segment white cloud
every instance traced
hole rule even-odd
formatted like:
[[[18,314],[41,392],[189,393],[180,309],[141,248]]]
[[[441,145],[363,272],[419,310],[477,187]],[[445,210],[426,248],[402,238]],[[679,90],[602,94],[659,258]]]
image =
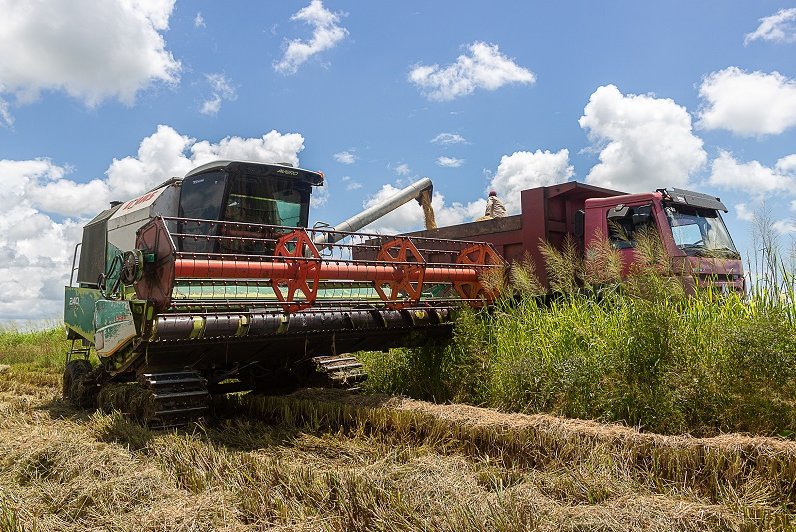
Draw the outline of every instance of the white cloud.
[[[352,164],[358,159],[352,152],[348,151],[344,151],[337,153],[333,156],[336,161],[348,165]]]
[[[787,220],[779,220],[772,223],[771,226],[772,229],[779,234],[784,235],[789,234],[796,233],[796,221],[791,219]]]
[[[781,159],[776,163],[774,168],[767,167],[756,161],[742,163],[737,161],[729,151],[721,150],[718,157],[712,161],[711,172],[708,181],[712,185],[728,189],[739,190],[760,197],[779,191],[793,192],[796,184],[796,166],[791,166],[792,161],[796,160],[796,154]]]
[[[396,165],[395,172],[400,176],[406,176],[410,174],[411,170],[408,164],[404,163],[402,163],[397,166]]]
[[[63,286],[68,282],[74,244],[80,241],[83,226],[87,219],[107,207],[109,199],[127,200],[171,177],[183,175],[192,168],[215,159],[239,159],[268,162],[290,162],[297,165],[304,140],[300,134],[283,134],[272,131],[258,138],[227,137],[216,143],[196,140],[178,133],[172,127],[161,125],[154,134],[142,140],[136,156],[113,161],[106,173],[108,177],[81,183],[68,177],[73,170],[44,158],[20,161],[0,159],[0,175],[3,181],[0,194],[0,251],[6,259],[0,266],[0,320],[57,319],[63,308]],[[323,201],[323,193],[314,199]]]
[[[463,165],[465,161],[462,159],[444,156],[437,157],[436,164],[442,167],[457,168]]]
[[[304,140],[302,135],[294,133],[282,134],[274,130],[260,137],[251,138],[227,137],[214,144],[205,140],[199,141],[179,133],[169,126],[159,125],[154,134],[142,140],[136,157],[129,156],[120,160],[114,159],[107,172],[109,186],[115,195],[114,199],[124,199],[134,197],[170,177],[183,175],[196,166],[218,159],[245,160],[263,162],[285,162],[298,166],[298,153],[304,148]]]
[[[354,180],[349,176],[343,176],[341,179],[342,182],[346,183],[346,190],[349,191],[356,190],[362,188],[362,184]]]
[[[796,176],[796,154],[792,154],[779,159],[775,164],[775,169],[778,173],[783,174],[788,174]]]
[[[520,190],[563,182],[569,179],[573,174],[573,169],[568,160],[568,150],[563,149],[556,153],[538,150],[534,153],[526,152],[517,152],[511,155],[503,156],[496,172],[490,183],[490,187],[496,190],[510,213],[520,212]],[[442,194],[437,191],[432,195],[432,204],[438,226],[453,225],[472,221],[484,215],[486,201],[484,197],[465,203],[456,202],[448,204]],[[422,210],[416,202],[412,201],[390,213],[367,228],[372,231],[391,234],[424,229],[424,218]],[[388,183],[364,202],[363,207],[367,208],[385,200],[396,193],[400,189]]]
[[[295,74],[300,66],[312,56],[334,47],[348,35],[348,30],[338,24],[343,13],[333,13],[325,8],[321,0],[312,0],[308,6],[303,8],[292,16],[291,20],[304,22],[314,27],[312,39],[306,42],[299,39],[290,40],[286,42],[284,54],[281,60],[272,64],[275,70],[285,75]]]
[[[554,153],[539,150],[535,152],[521,151],[502,156],[496,172],[490,183],[490,188],[495,190],[510,214],[520,213],[521,208],[520,199],[522,190],[561,183],[568,181],[574,174],[573,166],[569,164],[567,148]]]
[[[206,23],[203,16],[201,12],[197,12],[197,13],[194,19],[194,27],[197,28],[206,28]]]
[[[755,216],[754,211],[750,209],[746,203],[739,203],[734,205],[734,210],[737,218],[743,221],[752,222]]]
[[[13,116],[10,114],[8,102],[0,96],[0,122],[4,122],[7,127],[12,127],[14,122]],[[1,89],[0,93],[2,93]]]
[[[755,31],[745,35],[744,44],[747,45],[751,42],[760,39],[767,41],[782,42],[789,43],[796,42],[796,8],[790,8],[786,9],[782,9],[773,15],[766,17],[760,19],[760,24]]]
[[[18,103],[33,101],[44,90],[63,91],[93,107],[108,98],[115,98],[129,105],[134,102],[136,94],[156,82],[175,83],[179,80],[180,64],[167,49],[162,32],[168,29],[168,22],[174,7],[174,0],[74,0],[67,2],[56,0],[42,0],[24,3],[14,0],[0,0],[0,51],[0,85],[5,93],[14,94]]]
[[[235,88],[231,85],[230,81],[224,74],[218,73],[211,74],[205,74],[206,78],[212,89],[212,96],[203,102],[200,112],[206,115],[216,115],[219,111],[223,101],[233,101],[238,98]]]
[[[600,149],[599,162],[589,172],[586,182],[596,185],[631,192],[651,191],[662,186],[686,186],[691,175],[703,168],[707,160],[707,155],[703,148],[703,141],[693,134],[690,114],[671,99],[656,98],[651,95],[624,95],[613,85],[599,87],[592,95],[578,124],[586,130],[596,149]]]
[[[376,232],[384,234],[396,234],[424,229],[424,215],[422,209],[417,201],[410,201],[372,224],[363,230],[363,232]],[[466,204],[456,203],[447,206],[444,196],[438,192],[434,192],[432,196],[432,205],[438,227],[452,225],[472,221],[484,214],[486,200],[482,199]],[[377,204],[389,198],[401,189],[387,183],[377,192],[363,202],[363,208],[367,208]]]
[[[707,75],[699,88],[700,97],[704,100],[704,106],[699,113],[698,126],[705,129],[725,129],[742,136],[756,136],[768,134],[778,134],[796,125],[796,81],[788,78],[775,71],[770,74],[760,72],[746,73],[735,66]]]
[[[323,186],[317,187],[313,187],[312,192],[310,198],[310,204],[311,208],[317,208],[325,206],[328,202],[330,195],[329,180],[325,178]]]
[[[0,190],[0,250],[5,258],[0,267],[0,320],[26,320],[53,319],[58,317],[63,307],[63,287],[68,281],[74,244],[79,237],[79,223],[69,219],[57,223],[50,217],[38,211],[42,201],[47,204],[47,199],[35,194],[43,186],[61,181],[67,170],[46,159],[21,161],[0,160],[0,173],[3,177],[3,185]],[[64,202],[70,198],[60,198]]]
[[[442,67],[436,64],[431,66],[418,65],[412,68],[408,77],[411,82],[415,84],[428,99],[438,101],[448,101],[460,96],[469,95],[477,89],[495,90],[509,83],[532,84],[537,80],[535,74],[529,70],[516,64],[513,60],[500,53],[498,45],[481,42],[474,42],[468,46],[469,55],[460,55],[454,64]]]
[[[458,134],[452,133],[441,133],[436,136],[429,142],[443,145],[462,144],[466,144],[467,143],[466,139],[462,136]]]

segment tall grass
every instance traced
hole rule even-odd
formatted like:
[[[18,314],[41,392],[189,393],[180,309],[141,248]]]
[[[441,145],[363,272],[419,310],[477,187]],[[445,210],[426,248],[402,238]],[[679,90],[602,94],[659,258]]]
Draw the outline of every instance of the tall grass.
[[[23,331],[11,329],[0,329],[0,364],[9,365],[21,365],[27,369],[48,372],[59,372],[63,370],[66,353],[70,343],[66,339],[66,335],[62,327],[54,327],[48,329],[27,331]]]
[[[573,417],[623,422],[649,431],[706,435],[729,431],[790,436],[796,431],[796,342],[793,289],[781,283],[753,290],[749,298],[739,294],[722,295],[706,287],[688,298],[678,280],[668,269],[668,259],[655,238],[638,237],[639,264],[623,284],[618,284],[619,261],[617,253],[607,244],[583,262],[571,244],[559,251],[543,245],[555,297],[544,299],[532,296],[538,288],[534,274],[521,264],[512,265],[510,277],[518,289],[509,292],[490,310],[463,309],[455,327],[454,342],[436,354],[432,367],[426,350],[393,350],[389,356],[364,355],[373,376],[369,388],[439,401],[456,401],[527,413],[543,412]]]

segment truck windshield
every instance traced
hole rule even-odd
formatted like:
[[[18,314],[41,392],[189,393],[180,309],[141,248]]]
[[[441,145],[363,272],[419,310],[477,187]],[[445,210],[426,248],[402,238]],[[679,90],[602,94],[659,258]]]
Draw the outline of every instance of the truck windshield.
[[[711,209],[696,208],[682,205],[670,205],[664,208],[671,227],[675,244],[689,255],[740,259],[740,255],[737,251],[718,211]]]
[[[238,176],[232,179],[226,206],[224,220],[294,227],[307,225],[309,201],[309,186],[303,187],[298,183],[288,179],[278,178],[272,178],[264,179],[253,176]]]

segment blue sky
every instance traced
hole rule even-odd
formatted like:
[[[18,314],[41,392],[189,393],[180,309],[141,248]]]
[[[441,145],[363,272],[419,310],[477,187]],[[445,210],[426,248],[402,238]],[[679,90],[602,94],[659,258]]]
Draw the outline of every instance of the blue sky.
[[[776,1],[572,2],[367,2],[333,1],[230,2],[154,0],[0,0],[0,215],[0,247],[7,253],[0,278],[0,320],[58,318],[74,245],[85,222],[111,199],[124,200],[212,158],[241,158],[291,162],[326,173],[328,187],[317,195],[310,219],[335,223],[416,178],[429,175],[435,183],[435,207],[441,223],[468,221],[479,215],[487,189],[495,187],[511,211],[518,208],[519,190],[574,179],[631,192],[676,185],[720,195],[732,211],[725,217],[741,252],[751,248],[749,216],[765,204],[784,243],[796,230],[796,4]],[[423,213],[410,204],[381,222],[381,231],[419,228]]]

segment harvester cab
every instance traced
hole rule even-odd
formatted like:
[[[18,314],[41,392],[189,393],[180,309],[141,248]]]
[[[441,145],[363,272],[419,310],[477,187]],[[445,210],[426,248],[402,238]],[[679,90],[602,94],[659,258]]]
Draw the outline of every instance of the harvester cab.
[[[205,411],[209,394],[246,390],[270,391],[303,385],[354,386],[365,378],[361,365],[348,353],[424,343],[451,335],[452,315],[461,304],[482,305],[494,296],[480,282],[486,270],[503,267],[503,261],[488,243],[360,233],[362,228],[412,199],[430,198],[431,181],[424,177],[386,200],[330,228],[308,228],[311,188],[323,184],[323,174],[285,165],[220,160],[192,170],[183,178],[173,178],[135,199],[112,206],[85,225],[76,286],[66,286],[64,315],[68,336],[72,341],[64,377],[64,396],[76,403],[119,409],[158,426],[182,424]],[[101,364],[92,368],[87,357],[93,348]]]

